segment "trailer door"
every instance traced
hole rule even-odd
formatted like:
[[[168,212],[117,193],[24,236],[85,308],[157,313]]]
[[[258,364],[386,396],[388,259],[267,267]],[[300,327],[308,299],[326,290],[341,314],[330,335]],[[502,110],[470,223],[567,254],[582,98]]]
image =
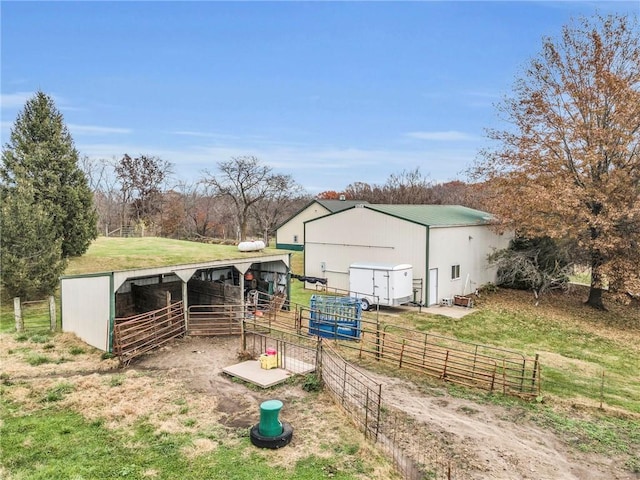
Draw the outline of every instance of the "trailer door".
[[[390,288],[389,282],[390,276],[388,271],[382,270],[374,270],[374,295],[378,296],[373,300],[377,302],[381,305],[390,305]]]

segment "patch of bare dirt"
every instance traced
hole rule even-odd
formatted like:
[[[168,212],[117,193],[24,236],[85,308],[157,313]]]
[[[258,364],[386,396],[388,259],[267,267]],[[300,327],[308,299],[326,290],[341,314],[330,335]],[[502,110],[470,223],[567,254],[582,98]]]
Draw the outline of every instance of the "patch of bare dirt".
[[[432,457],[444,457],[453,459],[455,479],[538,480],[543,479],[590,480],[632,480],[640,477],[624,469],[617,459],[592,453],[586,454],[569,446],[553,432],[543,429],[526,418],[522,411],[494,405],[481,405],[471,401],[450,396],[443,389],[438,396],[426,395],[415,385],[407,381],[370,372],[371,377],[383,385],[383,401],[388,405],[402,412],[415,422],[411,433],[416,440],[415,444],[430,445]],[[414,458],[426,460],[424,452],[410,452]],[[411,444],[406,446],[411,451]]]

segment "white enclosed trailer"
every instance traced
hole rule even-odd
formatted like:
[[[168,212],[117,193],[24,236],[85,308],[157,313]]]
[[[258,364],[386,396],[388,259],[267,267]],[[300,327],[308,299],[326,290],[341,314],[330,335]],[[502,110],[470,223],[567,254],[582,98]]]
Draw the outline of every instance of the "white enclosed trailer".
[[[412,265],[406,264],[385,264],[363,263],[354,263],[349,266],[349,284],[350,296],[355,297],[361,300],[363,310],[368,310],[372,305],[395,306],[407,303],[413,300],[413,272]]]

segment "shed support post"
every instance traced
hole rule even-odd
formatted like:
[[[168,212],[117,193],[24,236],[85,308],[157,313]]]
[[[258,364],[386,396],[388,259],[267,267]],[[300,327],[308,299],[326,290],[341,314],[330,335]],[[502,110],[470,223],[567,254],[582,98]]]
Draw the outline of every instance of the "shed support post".
[[[182,281],[182,294],[183,310],[185,329],[185,334],[187,334],[189,330],[189,325],[188,310],[189,306],[188,301],[188,282]]]

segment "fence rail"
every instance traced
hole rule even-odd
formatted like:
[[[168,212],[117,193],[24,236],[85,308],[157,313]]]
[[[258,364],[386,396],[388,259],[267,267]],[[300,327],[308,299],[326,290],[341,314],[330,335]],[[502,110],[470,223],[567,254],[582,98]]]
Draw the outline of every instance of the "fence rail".
[[[131,317],[116,319],[114,327],[114,342],[113,351],[122,364],[127,364],[134,358],[161,346],[178,337],[183,336],[186,332],[183,306],[183,302],[176,302],[164,308]]]
[[[540,394],[539,367],[538,357],[529,359],[517,353],[479,345],[469,344],[452,339],[433,335],[429,338],[422,332],[407,330],[398,335],[384,330],[380,332],[364,331],[359,352],[360,357],[368,356],[396,367],[417,372],[449,382],[490,391],[500,391],[505,394],[524,396],[536,396]]]
[[[241,333],[241,321],[246,315],[246,309],[241,305],[194,305],[187,308],[187,334],[194,336],[236,335]]]
[[[533,397],[540,395],[540,366],[537,355],[533,358],[528,358],[518,352],[462,341],[448,337],[390,325],[380,326],[378,318],[363,317],[357,320],[357,328],[350,329],[341,328],[341,320],[355,324],[356,318],[314,315],[315,310],[308,307],[296,306],[288,311],[273,311],[269,316],[253,318],[253,328],[265,331],[276,329],[311,337],[320,330],[336,332],[333,339],[339,341],[340,348],[357,350],[360,358],[368,357],[389,365],[460,385],[516,396]]]

